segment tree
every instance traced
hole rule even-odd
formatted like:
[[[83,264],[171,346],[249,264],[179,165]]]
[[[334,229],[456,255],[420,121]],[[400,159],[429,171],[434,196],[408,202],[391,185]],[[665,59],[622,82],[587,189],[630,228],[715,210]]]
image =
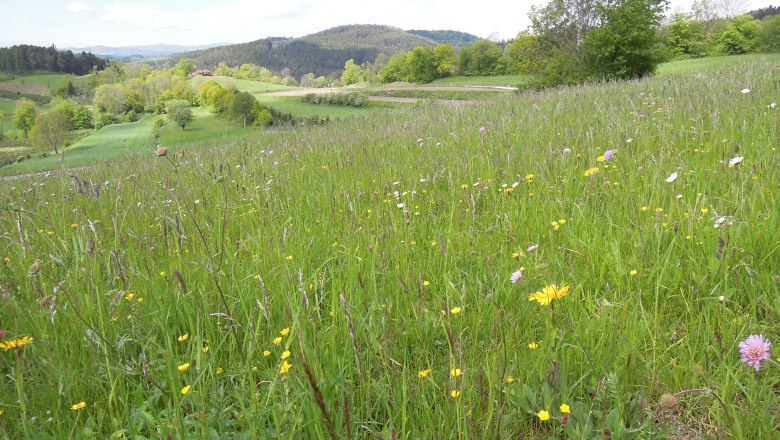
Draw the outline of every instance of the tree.
[[[748,15],[733,18],[728,22],[723,30],[717,38],[718,48],[720,52],[729,55],[743,54],[753,52],[759,48],[761,40],[760,29],[761,22]]]
[[[361,75],[360,66],[356,65],[353,59],[348,59],[345,64],[343,73],[341,78],[344,85],[348,85],[358,83],[360,80]]]
[[[193,120],[193,114],[188,101],[182,100],[171,100],[166,103],[168,116],[178,125],[184,130],[186,126]]]
[[[436,70],[436,76],[440,78],[451,75],[454,71],[457,64],[457,59],[454,47],[449,43],[447,44],[439,44],[434,47],[433,52],[433,63]]]
[[[550,44],[555,52],[574,57],[577,63],[584,63],[584,55],[581,46],[590,30],[601,23],[601,17],[597,9],[597,0],[551,0],[549,4],[541,8],[532,8],[529,14],[532,24],[533,33],[543,38],[546,43]]]
[[[701,21],[695,20],[689,20],[685,14],[675,14],[672,21],[667,27],[666,44],[675,55],[690,56],[701,56],[705,55],[708,49],[704,25]]]
[[[177,63],[173,69],[174,73],[178,77],[183,80],[188,78],[190,74],[196,70],[195,66],[193,64],[191,59],[185,58],[177,62]]]
[[[107,112],[115,116],[124,113],[126,108],[126,94],[122,85],[104,84],[97,87],[93,101],[93,103],[98,110]]]
[[[475,75],[497,75],[505,72],[505,63],[502,50],[496,43],[489,40],[480,40],[469,46],[461,49],[459,64],[461,74],[470,76]]]
[[[239,92],[234,94],[234,95],[230,102],[228,113],[232,116],[243,121],[243,126],[245,129],[247,125],[247,121],[254,121],[262,108],[254,96],[246,92]]]
[[[37,109],[34,102],[26,98],[23,98],[18,101],[18,104],[14,112],[14,121],[16,128],[22,130],[25,137],[28,137],[30,129],[34,126],[37,115]]]
[[[512,74],[528,74],[537,75],[544,71],[548,61],[546,52],[544,49],[542,39],[538,35],[521,34],[505,48],[504,55],[506,61],[507,73]]]
[[[775,15],[762,21],[761,34],[761,38],[764,50],[768,52],[780,52],[780,15]]]
[[[637,78],[652,74],[663,59],[658,31],[666,4],[666,0],[607,0],[598,7],[604,24],[589,31],[583,43],[587,66],[592,77],[604,79],[622,79]]]
[[[418,46],[413,49],[408,58],[409,76],[411,81],[422,84],[433,81],[436,77],[436,67],[434,63],[434,56],[433,52],[429,47]]]
[[[30,137],[34,146],[41,151],[45,151],[49,148],[53,148],[56,155],[60,153],[57,147],[62,145],[68,138],[71,126],[64,112],[58,108],[47,113],[37,115],[34,125],[30,131]],[[64,150],[60,158],[61,164],[64,160]]]
[[[400,52],[390,57],[390,58],[385,66],[381,71],[379,75],[381,81],[387,83],[397,81],[405,81],[409,80],[409,64],[408,62],[409,52]]]

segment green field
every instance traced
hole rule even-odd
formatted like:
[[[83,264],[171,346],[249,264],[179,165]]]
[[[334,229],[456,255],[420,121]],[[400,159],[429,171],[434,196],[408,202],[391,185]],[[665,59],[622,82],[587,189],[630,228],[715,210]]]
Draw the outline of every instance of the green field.
[[[478,100],[491,99],[495,98],[501,94],[508,92],[495,90],[477,91],[450,91],[432,90],[414,89],[412,90],[394,90],[380,91],[373,94],[380,96],[410,98],[429,99],[464,100]]]
[[[224,86],[232,86],[241,91],[245,91],[249,93],[254,94],[297,89],[298,88],[257,81],[238,79],[227,77],[215,77],[211,79],[214,79]]]
[[[438,79],[425,85],[434,86],[517,86],[527,82],[531,79],[526,75],[502,75],[498,76],[462,76],[450,77]]]
[[[211,113],[204,109],[194,108],[193,110],[194,120],[183,130],[172,121],[166,119],[166,123],[161,131],[160,144],[166,147],[172,147],[195,142],[208,141],[215,141],[226,140],[236,138],[245,137],[249,134],[243,131],[241,124],[221,116]],[[254,130],[251,128],[247,128],[247,132]]]
[[[767,106],[778,99],[776,58],[676,75],[504,95],[468,106],[400,106],[390,111],[286,130],[252,130],[243,138],[216,138],[190,144],[199,154],[152,156],[151,118],[99,130],[65,153],[71,162],[93,149],[112,149],[116,161],[3,181],[0,197],[0,323],[1,433],[8,438],[250,439],[259,438],[484,439],[775,439],[780,427],[780,235],[780,109]],[[758,334],[774,343],[771,349],[760,344],[744,354],[761,364],[758,369],[741,361],[740,342]]]
[[[734,66],[739,66],[746,68],[757,63],[763,64],[767,62],[780,63],[780,54],[750,54],[746,55],[725,56],[673,61],[661,64],[656,72],[660,76],[679,74],[687,74],[699,71],[709,71],[720,68],[730,68]]]
[[[371,115],[397,105],[390,103],[371,102],[365,107],[357,107],[323,104],[313,104],[301,102],[301,97],[271,96],[259,94],[260,95],[254,95],[260,103],[284,113],[289,113],[297,117],[313,117],[311,116],[328,117],[331,119],[344,118],[354,116]]]

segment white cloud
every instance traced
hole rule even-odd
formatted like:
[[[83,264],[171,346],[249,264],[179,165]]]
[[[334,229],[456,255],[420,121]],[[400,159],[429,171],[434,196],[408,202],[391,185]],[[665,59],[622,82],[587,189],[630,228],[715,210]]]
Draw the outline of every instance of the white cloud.
[[[79,2],[73,1],[68,3],[65,7],[66,12],[75,13],[88,11],[92,9],[90,6]]]
[[[139,4],[114,4],[106,6],[102,18],[108,21],[119,23],[124,23],[140,27],[160,29],[162,28],[177,27],[186,22],[186,18],[184,14],[175,12],[163,11],[154,6]]]

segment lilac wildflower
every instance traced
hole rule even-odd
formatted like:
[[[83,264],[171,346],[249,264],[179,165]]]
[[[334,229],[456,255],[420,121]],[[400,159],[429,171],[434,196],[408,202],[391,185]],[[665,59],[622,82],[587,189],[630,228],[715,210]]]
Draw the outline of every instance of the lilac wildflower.
[[[762,335],[751,335],[743,341],[739,343],[740,353],[742,357],[741,361],[756,369],[758,372],[761,362],[768,359],[771,347],[771,342]]]
[[[485,127],[480,127],[479,130],[480,133],[482,134],[486,133],[486,131]]]
[[[606,152],[605,150],[604,157],[605,161],[610,161],[613,156],[617,153],[617,150],[607,150]]]
[[[510,282],[513,283],[515,283],[522,277],[523,273],[523,268],[521,268],[512,273],[512,274],[510,278]]]
[[[533,244],[527,248],[527,252],[532,252],[538,249],[539,245],[540,244]]]

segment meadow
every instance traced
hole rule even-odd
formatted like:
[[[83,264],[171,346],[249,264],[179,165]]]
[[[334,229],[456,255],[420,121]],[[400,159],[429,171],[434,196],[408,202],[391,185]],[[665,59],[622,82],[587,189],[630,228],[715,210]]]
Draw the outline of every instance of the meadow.
[[[461,108],[429,103],[289,130],[254,131],[242,138],[194,141],[156,159],[151,153],[75,169],[3,180],[0,195],[0,320],[4,353],[0,353],[0,432],[7,438],[479,438],[704,438],[771,439],[780,431],[780,372],[777,347],[758,369],[740,361],[740,341],[758,333],[777,344],[780,339],[780,153],[778,60],[760,58],[748,63],[680,75],[499,96]]]

